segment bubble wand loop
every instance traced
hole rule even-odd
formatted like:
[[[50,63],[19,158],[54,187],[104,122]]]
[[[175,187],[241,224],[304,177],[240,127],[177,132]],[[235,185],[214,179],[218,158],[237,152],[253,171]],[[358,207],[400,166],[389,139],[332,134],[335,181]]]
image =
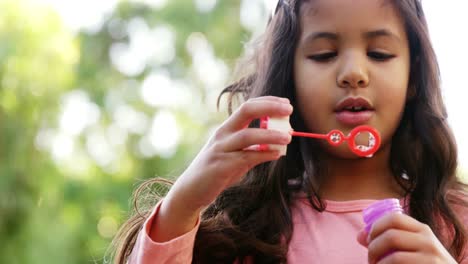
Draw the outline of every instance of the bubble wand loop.
[[[309,138],[325,139],[331,145],[336,147],[346,141],[350,150],[358,156],[363,157],[372,157],[375,152],[377,151],[380,146],[381,142],[381,138],[379,132],[374,128],[370,126],[364,125],[353,128],[347,136],[339,130],[333,130],[326,134],[319,134],[313,133],[299,132],[292,130],[290,132],[292,136],[308,137]],[[368,145],[357,145],[356,140],[357,136],[362,133],[369,133]],[[260,128],[268,129],[269,117],[264,117],[260,119]],[[266,149],[263,146],[262,149]]]

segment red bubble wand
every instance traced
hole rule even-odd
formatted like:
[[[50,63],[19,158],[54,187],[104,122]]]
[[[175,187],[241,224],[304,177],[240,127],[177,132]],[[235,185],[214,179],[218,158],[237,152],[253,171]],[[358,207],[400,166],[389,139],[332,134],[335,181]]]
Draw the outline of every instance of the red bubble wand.
[[[374,128],[370,126],[366,125],[362,125],[354,128],[350,132],[347,136],[341,131],[335,129],[326,134],[318,134],[314,133],[298,132],[293,130],[290,132],[292,136],[309,137],[307,138],[325,139],[331,145],[336,147],[346,141],[350,150],[358,156],[363,157],[372,157],[375,152],[377,151],[380,146],[381,142],[381,138],[379,132]],[[368,145],[358,145],[356,142],[356,138],[362,133],[369,133]],[[260,119],[260,128],[268,129],[269,117],[264,117]],[[267,145],[263,146],[259,146],[263,149],[268,149]]]

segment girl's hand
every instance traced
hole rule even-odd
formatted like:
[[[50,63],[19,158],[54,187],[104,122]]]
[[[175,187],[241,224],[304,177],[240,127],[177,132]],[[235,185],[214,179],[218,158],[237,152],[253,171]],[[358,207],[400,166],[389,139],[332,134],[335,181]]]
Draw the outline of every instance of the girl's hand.
[[[457,263],[452,257],[427,225],[422,223],[407,215],[403,214],[389,214],[376,221],[372,227],[369,235],[363,229],[358,235],[358,239],[359,243],[368,248],[368,260],[370,264],[379,263],[377,264],[402,263]],[[390,252],[391,254],[385,255]]]
[[[184,205],[186,209],[196,211],[212,202],[225,189],[238,181],[252,168],[261,163],[278,159],[280,156],[278,151],[254,151],[246,149],[253,145],[262,144],[273,144],[288,145],[291,140],[291,135],[285,132],[247,127],[252,120],[265,116],[290,116],[293,109],[288,99],[270,96],[251,99],[244,103],[219,127],[187,169],[179,178],[164,201],[177,200]]]

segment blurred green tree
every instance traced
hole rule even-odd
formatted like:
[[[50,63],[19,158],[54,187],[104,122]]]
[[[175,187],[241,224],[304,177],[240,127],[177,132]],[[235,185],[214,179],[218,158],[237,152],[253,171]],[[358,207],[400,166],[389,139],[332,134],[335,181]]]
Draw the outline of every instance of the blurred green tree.
[[[34,143],[41,123],[53,123],[58,109],[57,101],[60,95],[70,89],[74,81],[74,67],[79,60],[78,46],[72,35],[63,27],[58,16],[46,9],[21,1],[0,1],[0,8],[0,136],[0,238],[2,246],[0,250],[0,263],[39,263],[39,258],[43,260],[65,253],[60,248],[70,243],[64,243],[62,233],[67,234],[60,222],[60,209],[63,203],[63,178],[50,158],[37,150]]]
[[[160,8],[136,1],[121,1],[96,32],[84,31],[74,32],[65,26],[59,15],[49,8],[30,0],[0,0],[0,242],[0,263],[77,263],[102,262],[110,241],[120,223],[126,219],[131,195],[136,183],[146,178],[157,176],[176,177],[193,157],[206,139],[209,132],[226,116],[215,111],[215,98],[230,78],[229,74],[246,41],[252,33],[240,24],[240,1],[214,1],[212,8],[201,8],[193,0],[172,0]]]
[[[0,263],[20,264],[29,263],[77,263],[104,262],[103,257],[112,237],[130,209],[129,200],[136,183],[144,179],[156,176],[175,177],[184,169],[204,142],[211,129],[226,116],[215,111],[215,98],[230,79],[230,71],[253,31],[240,22],[242,4],[259,5],[260,1],[218,1],[172,0],[157,8],[138,1],[120,1],[95,32],[84,30],[76,32],[65,26],[59,15],[52,10],[32,0],[1,0],[0,6]]]

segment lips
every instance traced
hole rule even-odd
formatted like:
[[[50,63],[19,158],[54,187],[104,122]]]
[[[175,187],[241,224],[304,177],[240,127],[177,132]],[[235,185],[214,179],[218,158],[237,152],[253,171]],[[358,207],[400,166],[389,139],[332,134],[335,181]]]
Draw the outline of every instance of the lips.
[[[335,108],[335,112],[348,111],[353,111],[353,108],[358,110],[356,111],[365,110],[374,110],[373,107],[370,102],[366,99],[362,97],[349,97],[340,101]]]
[[[334,110],[336,115],[337,121],[347,126],[355,126],[364,124],[368,122],[372,117],[374,113],[374,109],[372,105],[369,101],[362,97],[349,97],[340,101],[336,106]]]

